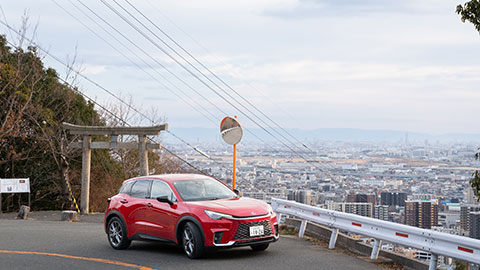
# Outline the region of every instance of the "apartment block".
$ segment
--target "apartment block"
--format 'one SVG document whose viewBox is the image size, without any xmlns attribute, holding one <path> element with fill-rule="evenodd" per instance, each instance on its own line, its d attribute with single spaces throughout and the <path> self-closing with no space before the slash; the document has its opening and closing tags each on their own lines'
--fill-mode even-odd
<svg viewBox="0 0 480 270">
<path fill-rule="evenodd" d="M 434 226 L 438 225 L 438 200 L 418 200 L 414 201 L 405 201 L 405 224 L 412 226 L 429 229 Z"/>
</svg>

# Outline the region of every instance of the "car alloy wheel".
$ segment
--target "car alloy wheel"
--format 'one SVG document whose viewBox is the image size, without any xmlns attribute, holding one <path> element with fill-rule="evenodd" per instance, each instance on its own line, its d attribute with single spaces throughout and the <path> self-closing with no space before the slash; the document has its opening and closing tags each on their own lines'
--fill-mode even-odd
<svg viewBox="0 0 480 270">
<path fill-rule="evenodd" d="M 183 237 L 184 245 L 184 249 L 188 256 L 192 256 L 193 252 L 194 254 L 195 247 L 195 243 L 193 238 L 193 234 L 190 228 L 188 227 L 186 228 L 185 228 Z"/>
<path fill-rule="evenodd" d="M 203 240 L 200 229 L 194 224 L 189 221 L 184 227 L 182 234 L 182 239 L 183 247 L 185 252 L 188 257 L 194 259 L 202 257 L 204 252 Z"/>
<path fill-rule="evenodd" d="M 111 246 L 115 249 L 124 249 L 128 247 L 130 245 L 131 241 L 126 238 L 126 229 L 122 221 L 117 217 L 114 217 L 109 221 L 108 226 L 108 239 Z"/>
<path fill-rule="evenodd" d="M 121 227 L 121 224 L 116 220 L 114 220 L 114 221 L 110 223 L 109 230 L 109 235 L 110 241 L 113 246 L 118 247 L 120 244 L 123 238 L 123 231 Z"/>
</svg>

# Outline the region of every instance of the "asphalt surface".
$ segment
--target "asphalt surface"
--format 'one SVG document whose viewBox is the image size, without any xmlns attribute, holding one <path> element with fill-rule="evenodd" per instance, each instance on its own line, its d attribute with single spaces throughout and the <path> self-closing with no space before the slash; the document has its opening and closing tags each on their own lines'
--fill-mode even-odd
<svg viewBox="0 0 480 270">
<path fill-rule="evenodd" d="M 54 212 L 31 214 L 31 220 L 14 220 L 8 214 L 0 215 L 0 269 L 98 269 L 193 269 L 197 270 L 208 269 L 335 269 L 384 269 L 363 258 L 359 258 L 336 251 L 331 251 L 324 247 L 305 240 L 290 236 L 282 236 L 278 242 L 271 244 L 267 250 L 262 252 L 254 252 L 247 247 L 223 250 L 208 254 L 205 258 L 197 260 L 188 259 L 180 248 L 152 242 L 142 242 L 134 241 L 129 249 L 120 251 L 112 249 L 109 245 L 103 227 L 101 214 L 80 217 L 81 222 L 72 222 L 52 221 L 60 215 Z"/>
</svg>

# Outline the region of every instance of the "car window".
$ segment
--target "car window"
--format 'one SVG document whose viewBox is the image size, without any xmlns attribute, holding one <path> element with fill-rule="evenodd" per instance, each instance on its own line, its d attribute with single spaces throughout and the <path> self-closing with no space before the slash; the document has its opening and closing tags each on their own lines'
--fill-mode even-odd
<svg viewBox="0 0 480 270">
<path fill-rule="evenodd" d="M 135 181 L 130 181 L 125 183 L 124 183 L 120 189 L 118 193 L 124 193 L 129 194 L 132 186 L 134 182 Z"/>
<path fill-rule="evenodd" d="M 225 185 L 214 179 L 206 178 L 202 178 L 200 179 L 184 180 L 172 182 L 175 188 L 183 201 L 196 201 L 211 200 L 233 198 L 238 196 L 227 187 Z"/>
<path fill-rule="evenodd" d="M 151 180 L 137 180 L 133 185 L 129 194 L 130 196 L 138 198 L 145 198 L 149 197 L 150 191 Z"/>
<path fill-rule="evenodd" d="M 172 201 L 176 201 L 176 198 L 168 184 L 162 181 L 158 180 L 154 180 L 152 184 L 151 194 L 150 198 L 155 199 L 158 197 L 163 196 L 168 196 L 168 198 Z"/>
</svg>

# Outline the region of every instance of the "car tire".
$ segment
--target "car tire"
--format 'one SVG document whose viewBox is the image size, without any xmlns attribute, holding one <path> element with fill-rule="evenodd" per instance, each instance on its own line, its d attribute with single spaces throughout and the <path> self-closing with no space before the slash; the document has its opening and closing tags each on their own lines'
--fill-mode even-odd
<svg viewBox="0 0 480 270">
<path fill-rule="evenodd" d="M 110 244 L 114 249 L 125 249 L 129 247 L 131 243 L 131 242 L 132 241 L 127 238 L 127 232 L 126 227 L 124 223 L 120 218 L 116 217 L 112 217 L 109 221 L 107 227 L 107 237 Z"/>
<path fill-rule="evenodd" d="M 200 230 L 195 224 L 191 222 L 187 222 L 184 227 L 182 233 L 182 246 L 186 255 L 190 258 L 193 259 L 201 258 L 204 254 L 205 247 L 204 246 L 204 241 Z"/>
<path fill-rule="evenodd" d="M 250 246 L 253 251 L 262 251 L 266 250 L 269 246 L 269 243 L 265 243 L 267 244 L 252 245 Z"/>
</svg>

